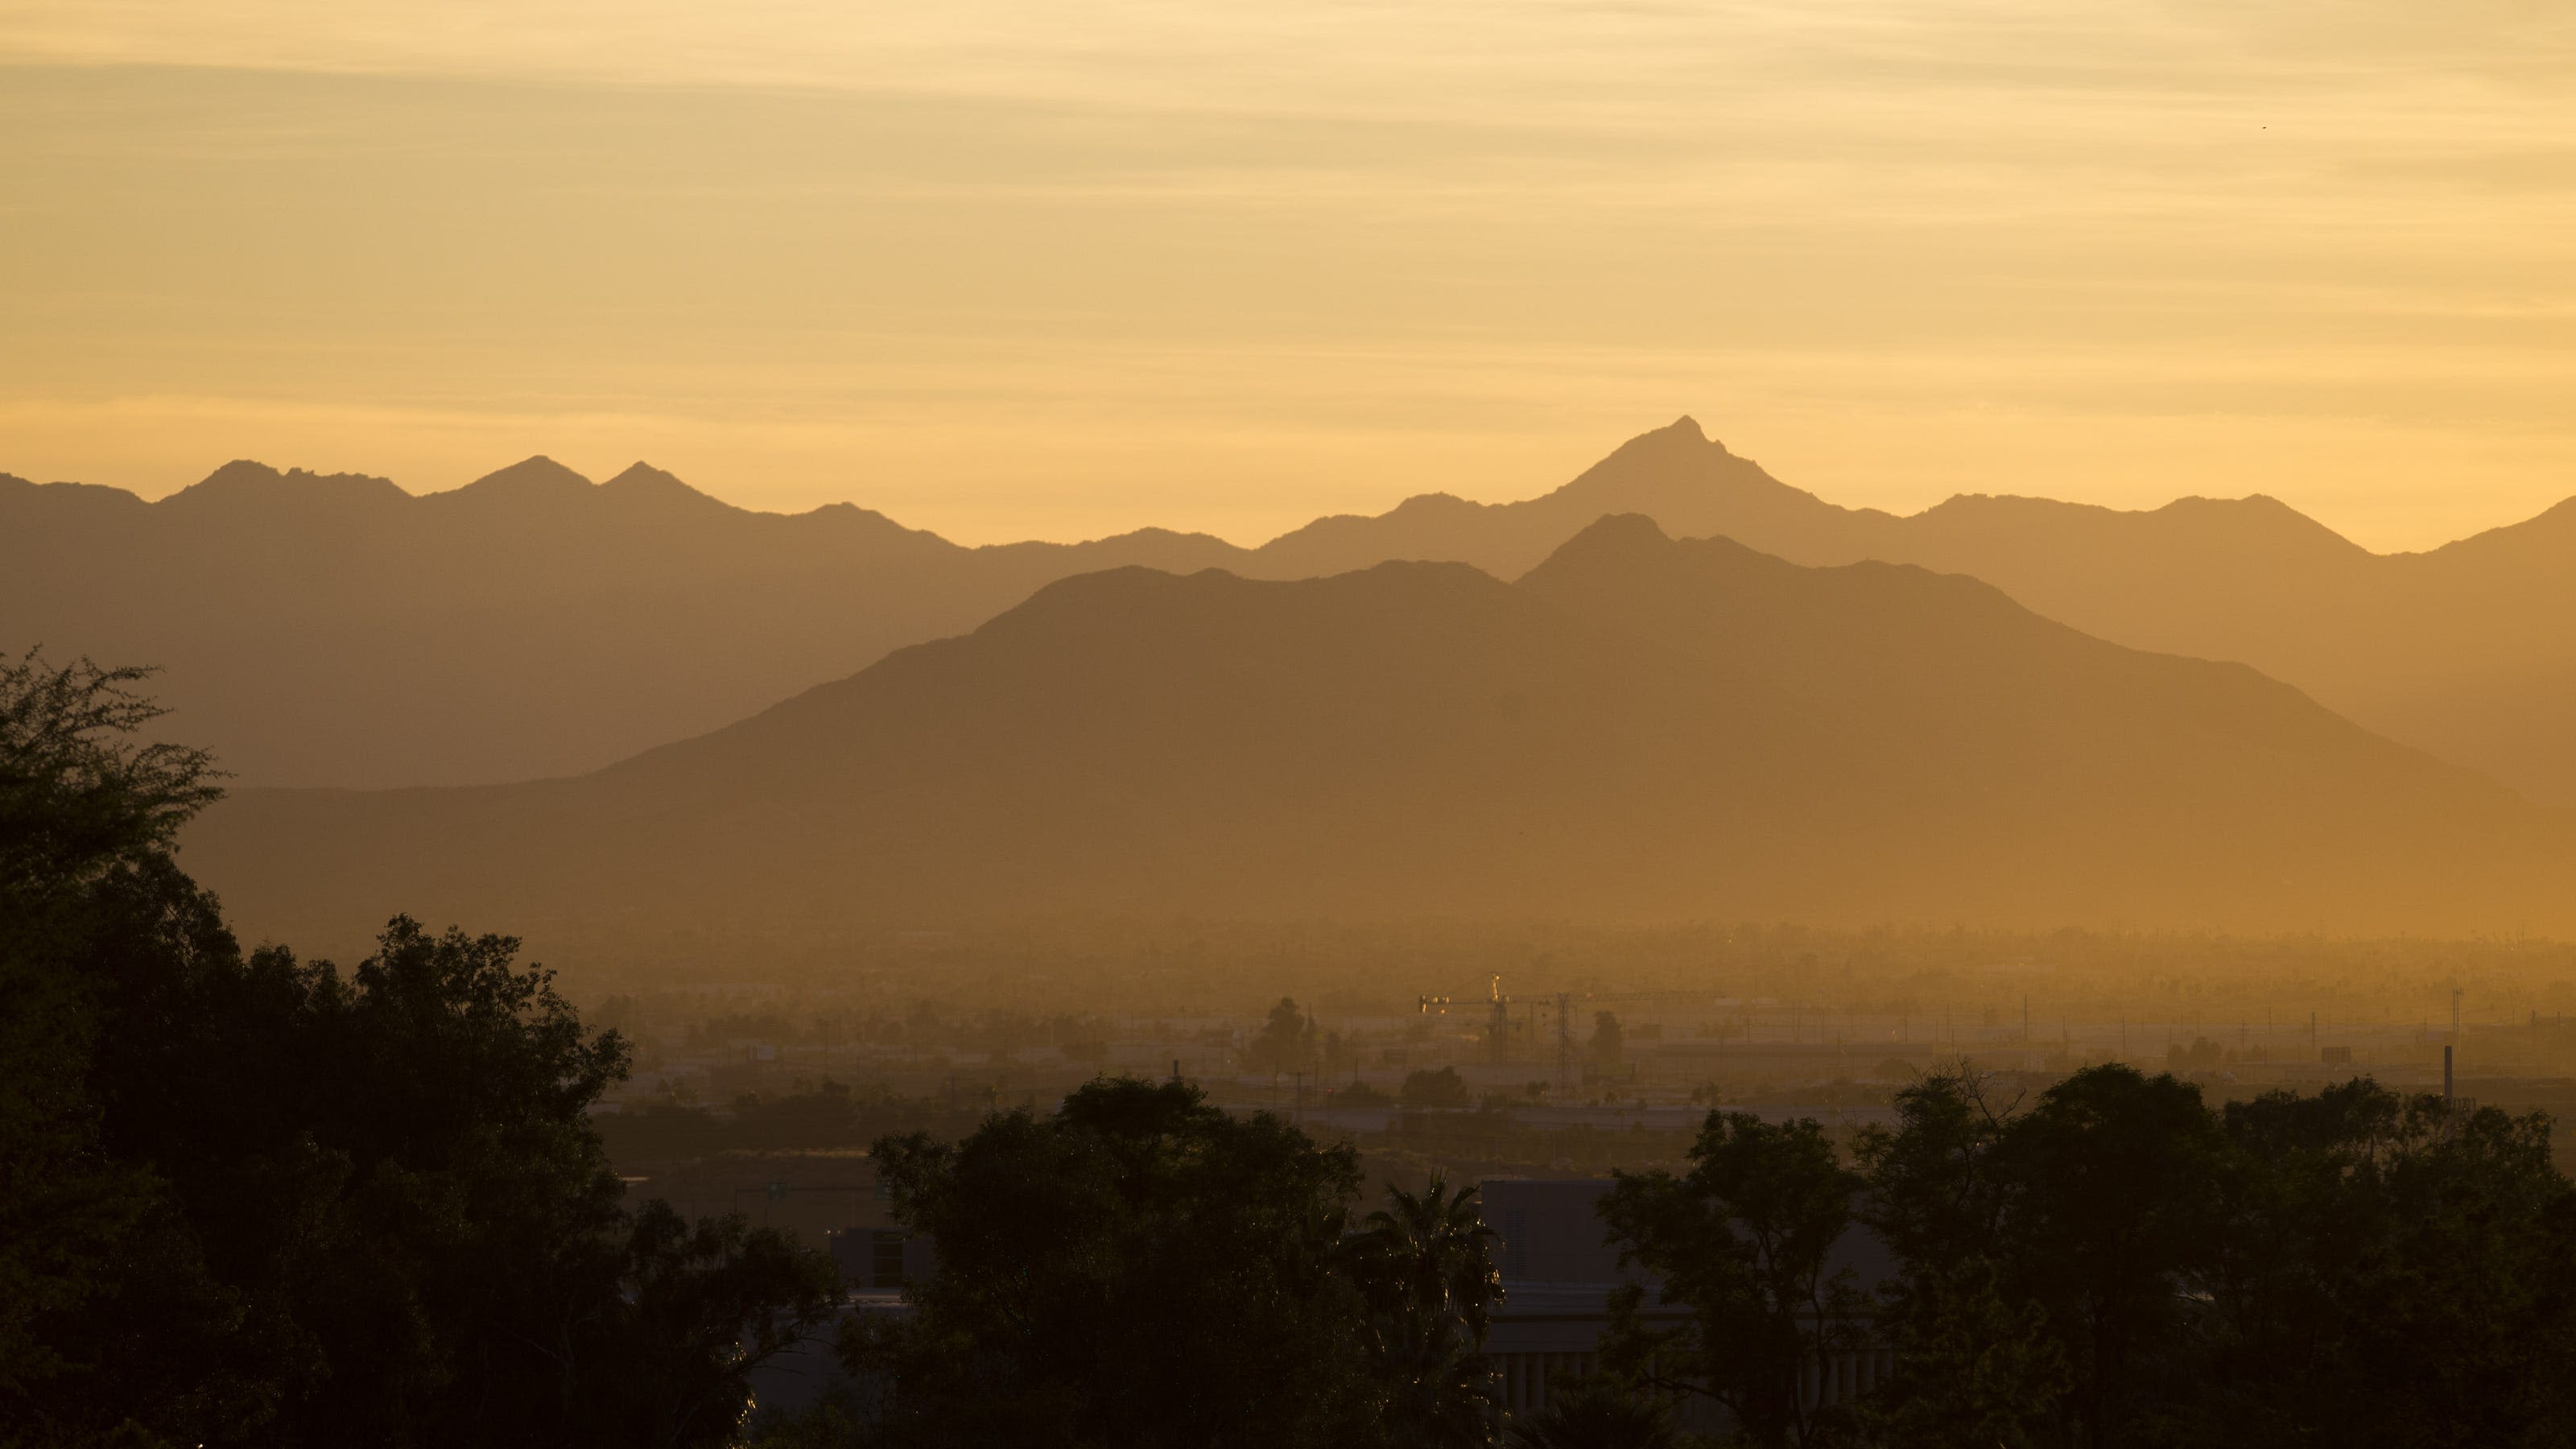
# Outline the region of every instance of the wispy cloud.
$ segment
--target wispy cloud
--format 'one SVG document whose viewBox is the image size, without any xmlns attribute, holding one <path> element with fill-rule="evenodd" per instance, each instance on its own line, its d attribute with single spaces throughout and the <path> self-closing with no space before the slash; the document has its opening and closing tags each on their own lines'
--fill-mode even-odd
<svg viewBox="0 0 2576 1449">
<path fill-rule="evenodd" d="M 1162 515 L 1241 531 L 1432 485 L 1493 497 L 1543 486 L 1620 432 L 1687 408 L 1742 418 L 1749 447 L 1832 496 L 1915 506 L 1956 485 L 2110 498 L 2267 488 L 2383 545 L 2506 518 L 2576 488 L 2562 405 L 2576 309 L 2576 11 L 2518 0 L 1737 3 L 856 4 L 449 0 L 449 4 L 0 0 L 0 394 L 43 411 L 48 467 L 144 483 L 233 433 L 204 422 L 231 406 L 256 437 L 292 440 L 282 408 L 381 422 L 384 456 L 331 461 L 453 483 L 467 457 L 539 417 L 586 438 L 623 427 L 781 504 L 869 486 L 970 532 L 1093 531 Z M 131 440 L 131 409 L 175 398 L 152 456 Z M 1013 426 L 975 443 L 976 417 L 1046 418 L 1052 452 Z M 1908 443 L 1907 433 L 1959 440 L 1957 458 Z"/>
</svg>

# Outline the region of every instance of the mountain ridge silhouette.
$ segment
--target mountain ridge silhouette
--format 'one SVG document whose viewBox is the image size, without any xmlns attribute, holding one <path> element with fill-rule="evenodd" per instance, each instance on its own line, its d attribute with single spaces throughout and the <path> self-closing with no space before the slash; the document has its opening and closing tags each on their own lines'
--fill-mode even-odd
<svg viewBox="0 0 2576 1449">
<path fill-rule="evenodd" d="M 500 786 L 378 792 L 249 790 L 215 808 L 187 835 L 184 858 L 253 929 L 343 938 L 398 910 L 551 929 L 745 919 L 851 925 L 932 924 L 1070 911 L 1275 918 L 1758 919 L 2439 931 L 2576 926 L 2559 881 L 2576 854 L 2576 824 L 2480 776 L 2376 736 L 2247 666 L 2131 651 L 2042 618 L 1977 580 L 1880 562 L 1811 569 L 1722 540 L 1672 540 L 1645 518 L 1607 517 L 1514 583 L 1461 564 L 1404 562 L 1302 581 L 1124 567 L 1056 580 L 969 634 L 912 646 L 732 725 L 578 777 Z"/>
<path fill-rule="evenodd" d="M 2377 730 L 2491 774 L 2542 800 L 2576 804 L 2576 572 L 2576 501 L 2423 553 L 2373 554 L 2272 498 L 2184 499 L 2139 512 L 2010 495 L 1963 493 L 1912 516 L 1841 507 L 1779 481 L 1684 418 L 1629 440 L 1554 492 L 1500 505 L 1422 493 L 1381 514 L 1323 517 L 1249 549 L 1207 535 L 1147 529 L 1076 543 L 958 544 L 849 503 L 785 515 L 738 509 L 640 461 L 597 485 L 545 458 L 524 460 L 459 489 L 411 496 L 384 479 L 233 464 L 156 504 L 97 487 L 0 480 L 0 642 L 166 664 L 173 732 L 210 744 L 249 782 L 367 786 L 486 782 L 578 772 L 727 722 L 900 646 L 969 630 L 1056 577 L 1125 564 L 1285 579 L 1347 572 L 1390 558 L 1455 560 L 1513 578 L 1605 513 L 1644 512 L 1677 537 L 1724 536 L 1798 563 L 1905 562 L 1984 579 L 2040 613 L 2116 643 L 2253 664 Z"/>
</svg>

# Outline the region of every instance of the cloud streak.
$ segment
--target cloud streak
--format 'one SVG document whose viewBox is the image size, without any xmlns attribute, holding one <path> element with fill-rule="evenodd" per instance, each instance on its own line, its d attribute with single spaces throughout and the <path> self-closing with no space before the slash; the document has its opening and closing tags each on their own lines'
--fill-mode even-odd
<svg viewBox="0 0 2576 1449">
<path fill-rule="evenodd" d="M 477 417 L 456 436 L 515 437 L 514 417 L 613 419 L 776 504 L 890 488 L 924 521 L 976 536 L 1099 531 L 1153 517 L 1240 532 L 1435 485 L 1491 498 L 1540 489 L 1603 442 L 1685 408 L 1728 420 L 1786 475 L 1838 498 L 1919 507 L 1952 485 L 2146 502 L 2171 492 L 2277 491 L 2380 547 L 2425 543 L 2554 502 L 2576 476 L 2563 418 L 2576 236 L 2576 40 L 2553 6 L 2260 3 L 1629 4 L 1039 5 L 27 3 L 0 4 L 1 389 L 54 418 L 0 466 L 175 487 L 220 435 L 302 462 L 285 424 L 201 435 L 181 408 L 147 449 L 76 420 L 184 397 L 260 419 L 286 403 L 346 417 Z M 441 484 L 469 464 L 409 423 L 385 429 L 386 455 L 333 461 Z M 714 418 L 836 419 L 776 447 Z M 1033 448 L 1008 417 L 1046 417 L 1063 446 Z M 1931 458 L 1906 432 L 1950 439 L 1983 462 Z M 2147 436 L 2157 445 L 2117 458 L 2082 441 Z M 1263 441 L 1250 471 L 1226 430 Z"/>
</svg>

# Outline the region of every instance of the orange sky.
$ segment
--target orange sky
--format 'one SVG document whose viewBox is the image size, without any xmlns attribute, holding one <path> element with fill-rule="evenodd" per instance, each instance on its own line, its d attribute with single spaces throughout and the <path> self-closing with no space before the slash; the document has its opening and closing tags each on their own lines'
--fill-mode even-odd
<svg viewBox="0 0 2576 1449">
<path fill-rule="evenodd" d="M 853 499 L 966 540 L 1091 535 L 1153 521 L 1253 540 L 1327 510 L 1376 509 L 1423 488 L 1499 500 L 1549 488 L 1624 436 L 1692 411 L 1732 446 L 1834 500 L 1912 510 L 1955 491 L 2012 491 L 2143 506 L 2180 494 L 2274 493 L 2374 548 L 2418 547 L 2537 512 L 2576 483 L 2576 9 L 2539 0 L 2015 0 L 1726 3 L 898 3 L 658 0 L 0 0 L 0 470 L 168 492 L 230 457 L 381 473 L 428 491 L 540 450 L 599 476 L 642 456 L 753 507 Z"/>
</svg>

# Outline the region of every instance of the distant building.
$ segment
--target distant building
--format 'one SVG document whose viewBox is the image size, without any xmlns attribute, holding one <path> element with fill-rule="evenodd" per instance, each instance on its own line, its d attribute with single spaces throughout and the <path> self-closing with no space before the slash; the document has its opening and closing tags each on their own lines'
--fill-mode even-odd
<svg viewBox="0 0 2576 1449">
<path fill-rule="evenodd" d="M 935 1259 L 929 1239 L 899 1227 L 863 1226 L 828 1230 L 826 1242 L 844 1285 L 852 1291 L 900 1292 L 907 1284 L 925 1279 L 934 1271 Z"/>
<path fill-rule="evenodd" d="M 1599 1372 L 1599 1345 L 1609 1329 L 1608 1296 L 1619 1287 L 1636 1282 L 1648 1288 L 1641 1313 L 1649 1323 L 1679 1324 L 1686 1310 L 1661 1304 L 1650 1277 L 1623 1268 L 1596 1209 L 1611 1179 L 1487 1178 L 1478 1184 L 1484 1219 L 1500 1238 L 1499 1263 L 1504 1295 L 1493 1316 L 1486 1348 L 1495 1361 L 1505 1412 L 1519 1415 L 1545 1406 L 1566 1381 Z M 1892 1354 L 1881 1346 L 1836 1355 L 1827 1383 L 1807 1386 L 1819 1404 L 1832 1404 L 1867 1392 L 1893 1371 Z M 1833 1267 L 1853 1269 L 1864 1292 L 1873 1290 L 1893 1272 L 1893 1261 L 1873 1235 L 1856 1226 L 1837 1249 Z M 1705 1396 L 1692 1395 L 1678 1407 L 1676 1426 L 1692 1433 L 1723 1434 L 1733 1427 L 1724 1408 Z"/>
</svg>

